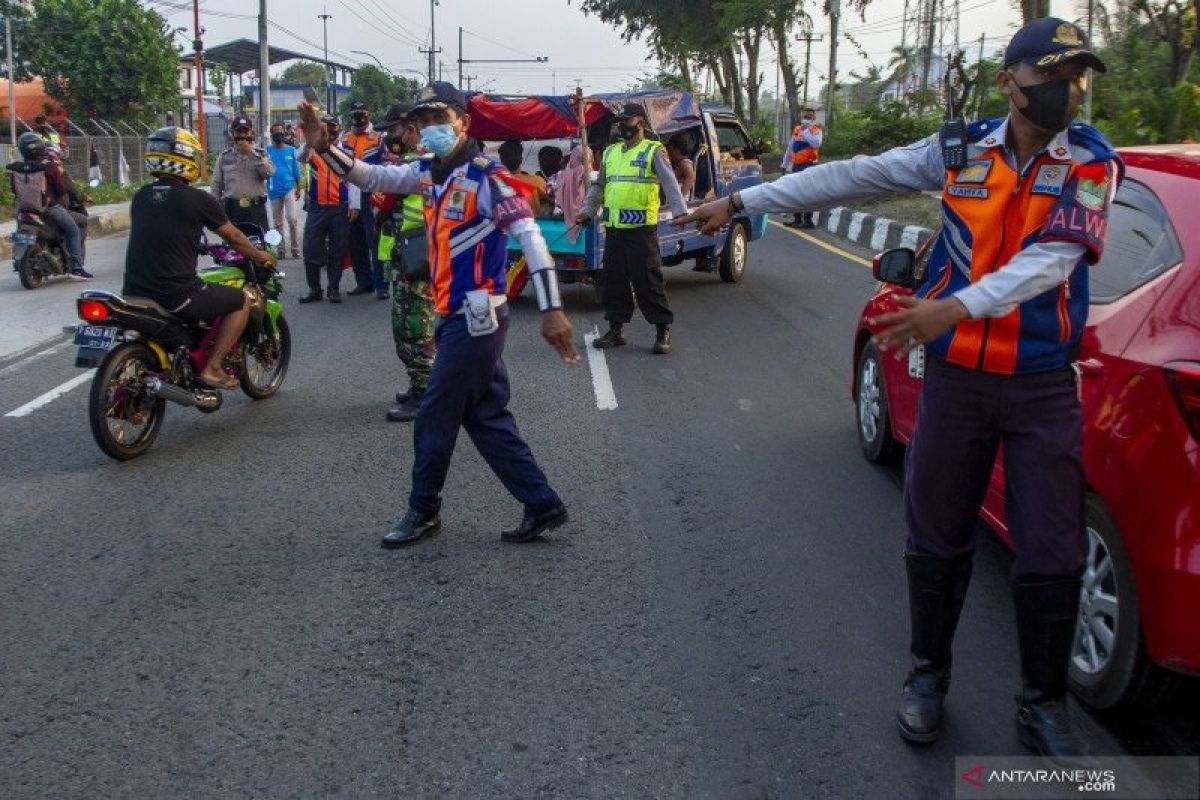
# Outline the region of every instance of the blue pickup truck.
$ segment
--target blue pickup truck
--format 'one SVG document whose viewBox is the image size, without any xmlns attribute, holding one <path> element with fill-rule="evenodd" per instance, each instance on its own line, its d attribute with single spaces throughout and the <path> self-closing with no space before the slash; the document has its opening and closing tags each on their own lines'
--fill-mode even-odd
<svg viewBox="0 0 1200 800">
<path fill-rule="evenodd" d="M 687 133 L 697 177 L 691 207 L 762 182 L 762 168 L 754 145 L 737 115 L 725 108 L 700 104 L 687 92 L 649 92 L 560 97 L 514 97 L 476 94 L 469 99 L 472 135 L 494 146 L 498 142 L 516 139 L 524 144 L 525 170 L 535 172 L 539 150 L 549 146 L 559 148 L 565 156 L 571 146 L 585 140 L 597 156 L 610 140 L 614 112 L 627 103 L 638 103 L 647 109 L 652 134 L 663 141 L 678 133 Z M 750 243 L 766 234 L 766 215 L 740 215 L 715 235 L 702 235 L 692 226 L 684 230 L 674 227 L 664 205 L 658 228 L 658 238 L 664 266 L 692 262 L 695 270 L 718 273 L 723 281 L 735 283 L 743 279 Z M 558 210 L 538 217 L 538 223 L 551 250 L 562 283 L 590 282 L 599 287 L 605 238 L 603 224 L 595 220 L 572 238 L 567 231 L 575 225 Z M 525 284 L 524 263 L 516 241 L 510 242 L 509 297 L 519 295 Z"/>
</svg>

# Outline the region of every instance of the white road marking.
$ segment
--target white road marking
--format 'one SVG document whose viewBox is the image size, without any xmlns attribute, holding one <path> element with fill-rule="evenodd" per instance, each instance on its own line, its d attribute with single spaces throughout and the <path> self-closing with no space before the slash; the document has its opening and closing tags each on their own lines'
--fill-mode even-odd
<svg viewBox="0 0 1200 800">
<path fill-rule="evenodd" d="M 95 373 L 95 368 L 81 374 L 12 411 L 4 416 L 17 418 L 26 416 L 79 386 L 91 380 Z"/>
<path fill-rule="evenodd" d="M 598 327 L 594 327 L 591 333 L 585 334 L 584 341 L 589 363 L 597 406 L 599 410 L 615 410 L 618 406 L 615 392 L 605 358 L 604 351 L 593 347 L 593 342 L 599 335 Z"/>
<path fill-rule="evenodd" d="M 59 343 L 26 356 L 11 364 L 0 369 L 0 375 L 7 375 L 20 369 L 30 362 L 44 356 L 52 354 L 72 345 L 72 343 L 68 340 Z"/>
</svg>

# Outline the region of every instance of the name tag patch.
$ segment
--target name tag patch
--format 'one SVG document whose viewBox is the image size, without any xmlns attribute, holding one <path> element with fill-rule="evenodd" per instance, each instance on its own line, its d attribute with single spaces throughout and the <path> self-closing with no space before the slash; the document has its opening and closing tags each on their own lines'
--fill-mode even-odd
<svg viewBox="0 0 1200 800">
<path fill-rule="evenodd" d="M 1068 173 L 1068 168 L 1064 165 L 1049 164 L 1039 167 L 1030 193 L 1060 196 Z"/>
<path fill-rule="evenodd" d="M 952 184 L 945 188 L 945 193 L 955 197 L 975 199 L 986 199 L 989 195 L 989 189 L 975 186 L 961 186 Z"/>
<path fill-rule="evenodd" d="M 955 179 L 955 184 L 982 184 L 987 178 L 994 162 L 990 159 L 969 161 L 966 167 L 960 170 Z"/>
<path fill-rule="evenodd" d="M 452 193 L 443 210 L 443 217 L 449 220 L 460 220 L 464 219 L 467 193 L 456 188 Z"/>
</svg>

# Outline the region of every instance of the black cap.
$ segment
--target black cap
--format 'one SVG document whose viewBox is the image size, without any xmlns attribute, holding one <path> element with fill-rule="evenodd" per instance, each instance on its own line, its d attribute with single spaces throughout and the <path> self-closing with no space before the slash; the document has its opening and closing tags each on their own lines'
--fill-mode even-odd
<svg viewBox="0 0 1200 800">
<path fill-rule="evenodd" d="M 322 123 L 335 125 L 341 128 L 341 123 L 339 118 L 335 115 L 330 114 L 324 114 L 321 118 Z"/>
<path fill-rule="evenodd" d="M 449 82 L 438 81 L 431 84 L 425 88 L 412 112 L 418 112 L 424 110 L 439 110 L 446 107 L 454 107 L 461 111 L 465 111 L 467 107 L 467 101 L 465 96 L 459 89 Z"/>
<path fill-rule="evenodd" d="M 397 103 L 389 107 L 384 117 L 379 123 L 379 127 L 386 129 L 398 123 L 412 119 L 413 106 L 405 104 Z"/>
<path fill-rule="evenodd" d="M 369 109 L 363 101 L 357 100 L 351 103 L 350 108 L 350 113 L 363 112 L 369 113 Z"/>
<path fill-rule="evenodd" d="M 1090 44 L 1086 35 L 1078 26 L 1055 17 L 1045 17 L 1033 21 L 1021 28 L 1013 37 L 1005 50 L 1004 63 L 1006 68 L 1020 62 L 1036 67 L 1046 67 L 1073 61 L 1081 62 L 1101 73 L 1106 72 L 1106 67 L 1099 57 L 1089 49 Z"/>
<path fill-rule="evenodd" d="M 622 108 L 620 112 L 615 115 L 618 119 L 638 116 L 645 120 L 649 120 L 644 107 L 642 105 L 634 103 L 627 103 Z"/>
<path fill-rule="evenodd" d="M 230 130 L 247 129 L 253 129 L 253 123 L 249 118 L 243 115 L 240 115 L 233 118 L 230 124 Z"/>
</svg>

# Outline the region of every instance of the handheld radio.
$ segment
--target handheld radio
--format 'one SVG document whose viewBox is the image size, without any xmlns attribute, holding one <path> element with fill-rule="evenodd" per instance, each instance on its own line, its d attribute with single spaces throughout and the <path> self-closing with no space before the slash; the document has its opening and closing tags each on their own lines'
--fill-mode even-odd
<svg viewBox="0 0 1200 800">
<path fill-rule="evenodd" d="M 945 169 L 950 170 L 956 170 L 964 168 L 967 163 L 967 125 L 964 119 L 960 118 L 946 119 L 939 129 L 939 143 L 941 148 Z"/>
</svg>

